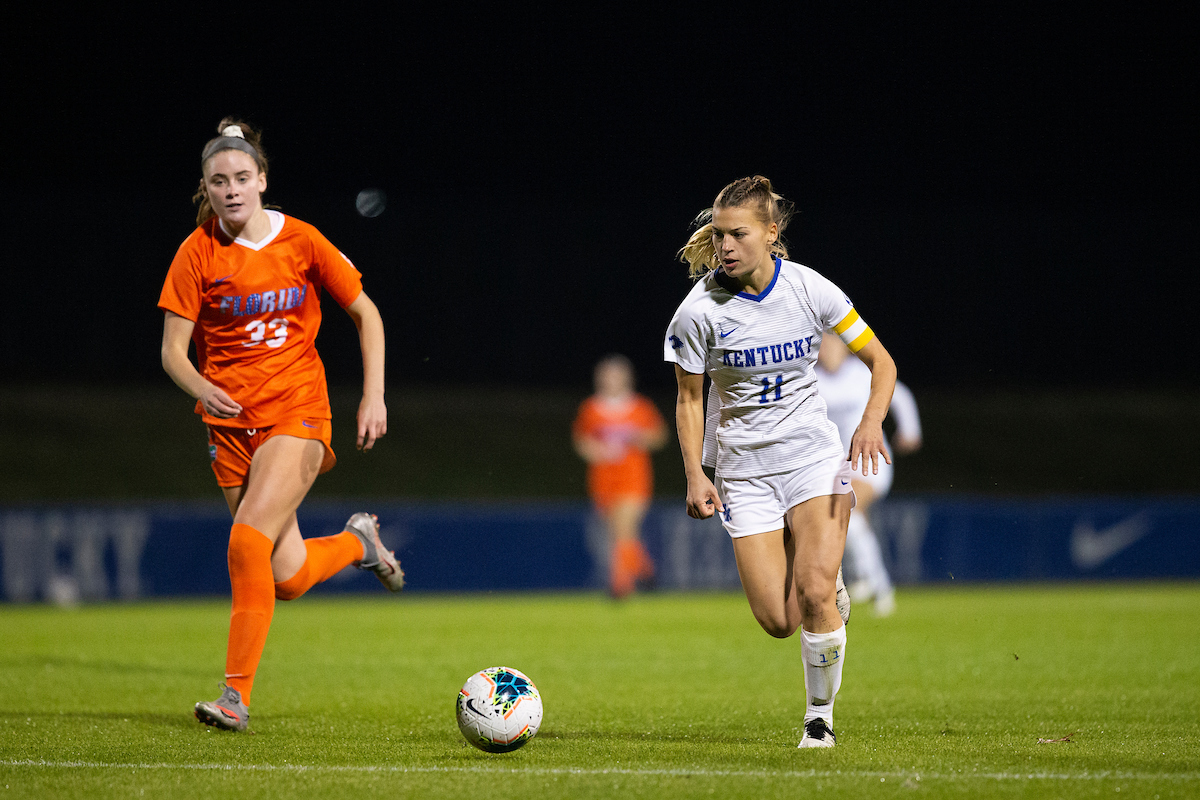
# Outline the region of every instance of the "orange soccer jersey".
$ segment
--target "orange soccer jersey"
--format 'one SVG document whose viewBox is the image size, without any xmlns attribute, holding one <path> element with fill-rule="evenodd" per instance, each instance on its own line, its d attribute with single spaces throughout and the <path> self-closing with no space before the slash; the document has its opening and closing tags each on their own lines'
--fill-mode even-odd
<svg viewBox="0 0 1200 800">
<path fill-rule="evenodd" d="M 228 236 L 215 217 L 196 229 L 181 245 L 171 265 L 158 303 L 159 307 L 194 321 L 199 372 L 244 407 L 240 416 L 228 420 L 209 417 L 198 402 L 196 410 L 207 423 L 256 429 L 298 417 L 331 419 L 324 368 L 314 345 L 321 320 L 320 293 L 324 289 L 345 309 L 362 292 L 361 273 L 313 226 L 271 210 L 272 233 L 257 244 Z"/>
<path fill-rule="evenodd" d="M 647 451 L 635 444 L 638 433 L 652 433 L 663 426 L 663 419 L 651 401 L 641 395 L 634 395 L 625 401 L 611 402 L 598 397 L 589 397 L 582 405 L 573 426 L 574 436 L 596 439 L 610 446 L 613 456 L 612 460 L 591 463 L 588 468 L 588 487 L 593 500 L 603 508 L 621 497 L 650 498 L 653 486 L 651 462 Z"/>
</svg>

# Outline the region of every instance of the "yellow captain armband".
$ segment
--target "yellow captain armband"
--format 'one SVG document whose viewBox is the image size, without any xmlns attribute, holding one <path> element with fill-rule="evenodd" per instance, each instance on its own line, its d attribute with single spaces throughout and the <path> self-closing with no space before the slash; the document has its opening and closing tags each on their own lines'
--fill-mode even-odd
<svg viewBox="0 0 1200 800">
<path fill-rule="evenodd" d="M 832 329 L 846 345 L 852 353 L 857 353 L 874 337 L 874 333 L 861 318 L 857 311 L 852 308 L 848 314 Z"/>
</svg>

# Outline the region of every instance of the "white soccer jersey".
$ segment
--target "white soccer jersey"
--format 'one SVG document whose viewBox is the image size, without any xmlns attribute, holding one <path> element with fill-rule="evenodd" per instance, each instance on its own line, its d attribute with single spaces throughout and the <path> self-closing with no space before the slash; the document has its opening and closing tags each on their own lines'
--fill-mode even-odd
<svg viewBox="0 0 1200 800">
<path fill-rule="evenodd" d="M 699 280 L 677 310 L 668 330 L 663 357 L 693 374 L 707 373 L 712 380 L 706 430 L 706 463 L 724 478 L 749 478 L 791 471 L 842 454 L 837 429 L 827 418 L 824 401 L 817 394 L 813 367 L 824 329 L 833 329 L 856 352 L 874 336 L 839 288 L 809 267 L 777 259 L 774 280 L 760 295 L 733 292 L 719 284 L 715 272 Z"/>
<path fill-rule="evenodd" d="M 836 372 L 830 372 L 817 365 L 814 370 L 818 380 L 818 393 L 826 404 L 828 417 L 838 428 L 843 451 L 848 453 L 852 436 L 860 423 L 870 395 L 871 370 L 857 358 L 847 357 Z M 911 392 L 904 384 L 897 382 L 889 410 L 897 426 L 897 432 L 903 436 L 921 438 L 921 426 L 916 404 Z"/>
</svg>

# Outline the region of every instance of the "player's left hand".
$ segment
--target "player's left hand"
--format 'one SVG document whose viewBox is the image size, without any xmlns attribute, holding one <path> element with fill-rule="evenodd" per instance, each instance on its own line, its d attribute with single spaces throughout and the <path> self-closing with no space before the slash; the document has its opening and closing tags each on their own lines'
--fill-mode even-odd
<svg viewBox="0 0 1200 800">
<path fill-rule="evenodd" d="M 871 466 L 871 474 L 878 474 L 879 457 L 882 456 L 885 463 L 892 464 L 891 459 L 886 447 L 881 422 L 874 422 L 864 418 L 853 435 L 848 458 L 852 471 L 859 471 L 859 462 L 861 458 L 861 472 L 863 476 L 868 476 L 868 460 Z"/>
<path fill-rule="evenodd" d="M 369 397 L 364 395 L 359 407 L 357 417 L 357 449 L 361 451 L 369 451 L 380 437 L 387 433 L 387 411 L 382 395 L 375 397 Z"/>
</svg>

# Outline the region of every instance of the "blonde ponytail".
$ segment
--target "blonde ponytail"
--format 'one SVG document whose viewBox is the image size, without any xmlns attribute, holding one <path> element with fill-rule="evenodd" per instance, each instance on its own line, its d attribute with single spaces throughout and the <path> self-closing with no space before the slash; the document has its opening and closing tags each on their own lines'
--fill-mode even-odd
<svg viewBox="0 0 1200 800">
<path fill-rule="evenodd" d="M 692 222 L 696 229 L 677 254 L 681 262 L 688 264 L 689 278 L 698 279 L 719 267 L 720 263 L 713 240 L 712 218 L 713 209 L 749 206 L 754 209 L 756 217 L 765 225 L 775 223 L 778 227 L 778 237 L 770 246 L 771 257 L 788 258 L 788 251 L 782 237 L 783 232 L 794 213 L 794 205 L 773 190 L 770 180 L 758 175 L 733 181 L 719 193 L 712 208 L 703 210 Z"/>
<path fill-rule="evenodd" d="M 688 264 L 688 276 L 694 280 L 702 277 L 719 266 L 712 234 L 712 209 L 705 209 L 698 214 L 692 224 L 696 229 L 689 238 L 686 244 L 678 251 L 677 255 L 680 261 Z"/>
</svg>

